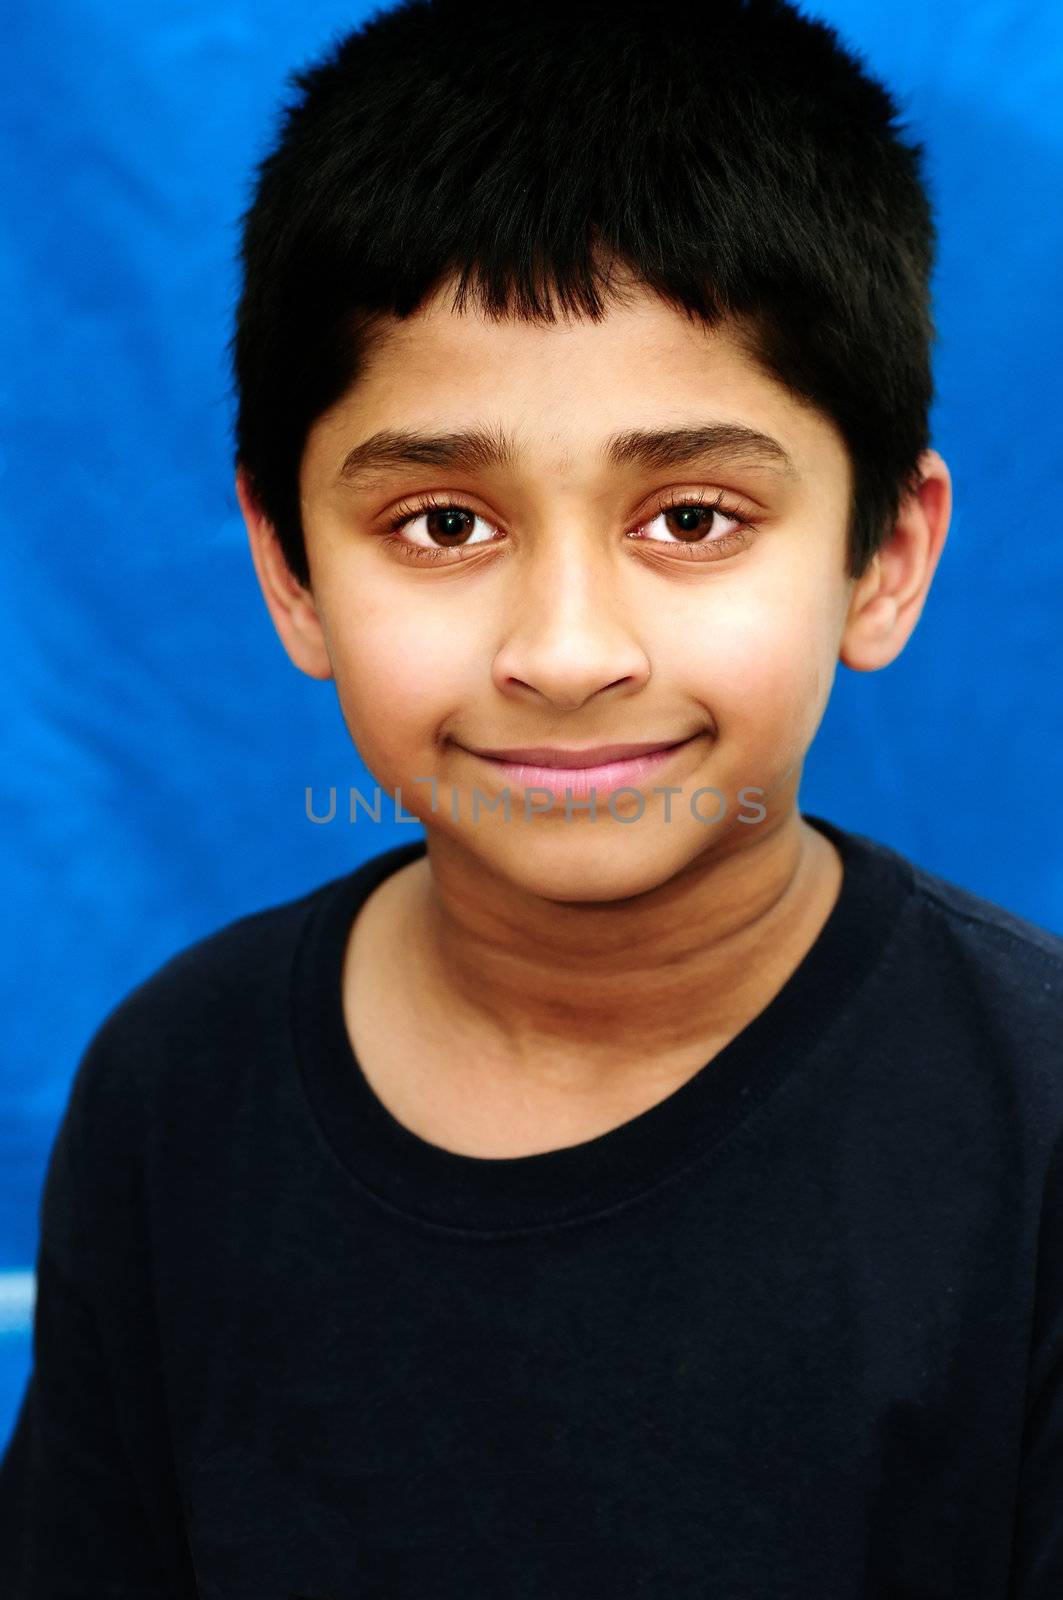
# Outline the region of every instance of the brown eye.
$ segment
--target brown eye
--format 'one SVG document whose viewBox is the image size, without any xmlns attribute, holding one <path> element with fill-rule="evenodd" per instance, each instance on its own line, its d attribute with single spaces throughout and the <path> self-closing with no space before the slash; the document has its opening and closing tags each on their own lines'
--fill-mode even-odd
<svg viewBox="0 0 1063 1600">
<path fill-rule="evenodd" d="M 458 508 L 433 508 L 424 513 L 424 520 L 429 534 L 448 543 L 455 543 L 467 538 L 476 519 L 472 513 Z"/>
<path fill-rule="evenodd" d="M 706 503 L 699 500 L 678 500 L 661 504 L 654 517 L 640 526 L 635 537 L 648 544 L 657 543 L 680 552 L 688 559 L 711 560 L 747 545 L 754 526 L 738 507 L 730 506 L 720 494 L 713 501 Z M 662 532 L 651 532 L 660 523 Z"/>
<path fill-rule="evenodd" d="M 643 525 L 647 529 L 659 522 L 664 524 L 666 531 L 688 543 L 699 540 L 708 540 L 711 535 L 715 535 L 718 541 L 728 536 L 732 530 L 720 524 L 732 523 L 734 527 L 745 526 L 744 520 L 736 514 L 728 514 L 722 506 L 684 503 L 663 506 L 652 521 Z"/>
<path fill-rule="evenodd" d="M 390 523 L 390 530 L 398 543 L 421 549 L 440 549 L 459 548 L 491 541 L 491 525 L 467 507 L 426 502 L 412 509 L 405 510 Z M 486 535 L 484 539 L 474 538 L 476 523 L 482 523 Z M 410 530 L 399 539 L 400 530 Z M 425 533 L 425 538 L 417 538 L 416 533 Z"/>
</svg>

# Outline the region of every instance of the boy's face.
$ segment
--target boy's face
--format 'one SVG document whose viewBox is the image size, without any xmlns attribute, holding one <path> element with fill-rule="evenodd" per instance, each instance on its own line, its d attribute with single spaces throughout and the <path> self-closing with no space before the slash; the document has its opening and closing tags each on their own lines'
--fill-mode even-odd
<svg viewBox="0 0 1063 1600">
<path fill-rule="evenodd" d="M 403 808 L 421 818 L 434 848 L 456 849 L 512 884 L 552 899 L 610 901 L 653 889 L 705 856 L 753 848 L 794 815 L 801 764 L 826 708 L 855 587 L 844 571 L 851 468 L 843 440 L 830 421 L 760 372 L 729 332 L 704 330 L 637 286 L 600 321 L 491 322 L 478 307 L 455 314 L 447 287 L 412 319 L 394 323 L 353 390 L 313 425 L 304 454 L 299 488 L 313 595 L 292 658 L 315 675 L 333 674 L 349 733 L 386 798 L 400 786 Z M 651 743 L 682 743 L 651 772 L 626 779 L 643 799 L 639 820 L 615 821 L 600 786 L 596 817 L 560 799 L 527 819 L 521 782 L 470 749 Z M 441 456 L 342 473 L 349 452 L 391 429 L 436 436 L 474 431 L 510 441 L 509 461 L 443 464 Z M 626 460 L 606 457 L 613 436 L 725 427 L 764 436 L 775 445 L 728 440 L 681 461 L 629 451 Z M 472 821 L 473 790 L 494 801 L 509 787 L 511 820 L 483 805 Z M 613 802 L 617 817 L 635 818 L 639 801 L 629 793 Z M 417 511 L 423 494 L 459 514 Z M 408 510 L 415 516 L 388 541 L 391 523 Z M 309 635 L 320 627 L 317 658 Z M 428 776 L 438 779 L 434 809 Z"/>
</svg>

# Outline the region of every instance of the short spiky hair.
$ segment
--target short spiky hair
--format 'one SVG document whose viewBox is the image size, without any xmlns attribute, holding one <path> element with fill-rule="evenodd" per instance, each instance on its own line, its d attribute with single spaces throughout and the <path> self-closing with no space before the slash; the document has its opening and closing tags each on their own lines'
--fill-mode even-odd
<svg viewBox="0 0 1063 1600">
<path fill-rule="evenodd" d="M 805 17 L 785 0 L 477 0 L 404 0 L 371 16 L 315 64 L 289 77 L 300 97 L 284 109 L 279 141 L 258 168 L 252 202 L 242 218 L 243 285 L 231 348 L 237 395 L 236 454 L 297 578 L 309 584 L 297 478 L 308 429 L 357 380 L 384 315 L 404 318 L 455 274 L 459 311 L 471 287 L 488 315 L 555 321 L 555 304 L 598 320 L 609 307 L 608 264 L 617 260 L 673 307 L 712 326 L 730 316 L 762 370 L 835 421 L 854 466 L 847 575 L 860 578 L 891 528 L 929 438 L 934 330 L 929 287 L 937 235 L 921 172 L 923 145 L 899 136 L 897 104 L 826 24 Z"/>
</svg>

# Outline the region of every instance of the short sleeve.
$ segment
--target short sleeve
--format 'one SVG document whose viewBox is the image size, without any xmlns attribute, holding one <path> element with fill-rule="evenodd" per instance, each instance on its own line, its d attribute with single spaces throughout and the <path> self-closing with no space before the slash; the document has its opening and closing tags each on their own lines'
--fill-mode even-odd
<svg viewBox="0 0 1063 1600">
<path fill-rule="evenodd" d="M 114 1387 L 114 1363 L 107 1360 L 96 1289 L 85 1250 L 85 1193 L 78 1184 L 75 1150 L 81 1147 L 86 1089 L 93 1058 L 92 1051 L 80 1070 L 50 1155 L 41 1202 L 31 1367 L 12 1435 L 0 1465 L 0 1594 L 7 1600 L 181 1600 L 195 1590 L 177 1586 L 168 1572 L 122 1434 Z M 107 1162 L 113 1130 L 104 1120 L 94 1132 L 97 1159 Z M 94 1212 L 92 1226 L 95 1250 L 108 1250 Z"/>
<path fill-rule="evenodd" d="M 12 1600 L 160 1600 L 171 1596 L 123 1449 L 93 1314 L 48 1254 L 38 1253 L 32 1367 L 13 1434 L 0 1468 L 0 1593 Z"/>
<path fill-rule="evenodd" d="M 1063 1594 L 1063 1142 L 1057 1143 L 1045 1184 L 1038 1239 L 1035 1309 L 1011 1575 L 1008 1600 L 1058 1600 Z"/>
</svg>

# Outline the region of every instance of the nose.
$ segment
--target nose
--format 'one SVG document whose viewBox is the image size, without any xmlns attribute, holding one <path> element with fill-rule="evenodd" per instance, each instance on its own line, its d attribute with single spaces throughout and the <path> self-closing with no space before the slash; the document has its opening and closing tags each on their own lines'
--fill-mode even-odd
<svg viewBox="0 0 1063 1600">
<path fill-rule="evenodd" d="M 513 572 L 513 591 L 505 635 L 493 661 L 494 682 L 503 693 L 533 693 L 559 709 L 574 710 L 600 691 L 622 685 L 633 693 L 649 678 L 650 662 L 625 607 L 613 553 L 592 551 L 576 534 L 550 541 L 550 550 L 538 552 L 535 561 Z"/>
</svg>

